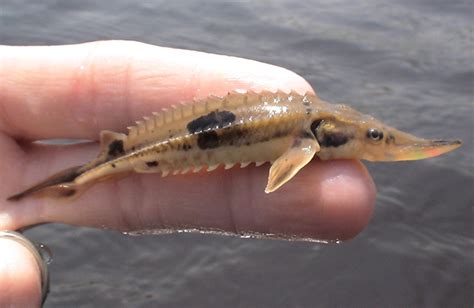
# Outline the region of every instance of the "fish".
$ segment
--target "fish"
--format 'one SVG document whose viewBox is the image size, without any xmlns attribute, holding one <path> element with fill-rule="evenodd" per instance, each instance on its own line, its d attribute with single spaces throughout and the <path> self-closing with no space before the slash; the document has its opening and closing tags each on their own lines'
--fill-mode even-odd
<svg viewBox="0 0 474 308">
<path fill-rule="evenodd" d="M 332 104 L 321 99 L 314 93 L 300 94 L 294 91 L 288 93 L 283 91 L 239 92 L 234 91 L 220 97 L 213 96 L 171 107 L 139 121 L 124 134 L 105 130 L 100 133 L 100 150 L 98 156 L 90 162 L 64 170 L 25 190 L 7 198 L 11 201 L 17 201 L 29 196 L 43 196 L 66 199 L 76 197 L 98 182 L 126 175 L 130 173 L 159 173 L 163 176 L 198 172 L 203 169 L 211 171 L 221 166 L 228 170 L 237 164 L 244 168 L 253 163 L 258 166 L 269 162 L 271 165 L 265 192 L 270 193 L 277 190 L 290 180 L 306 165 L 317 156 L 320 160 L 341 159 L 352 159 L 372 161 L 400 161 L 424 159 L 441 155 L 457 148 L 463 143 L 459 140 L 430 140 L 419 138 L 386 125 L 373 117 L 342 104 Z"/>
</svg>

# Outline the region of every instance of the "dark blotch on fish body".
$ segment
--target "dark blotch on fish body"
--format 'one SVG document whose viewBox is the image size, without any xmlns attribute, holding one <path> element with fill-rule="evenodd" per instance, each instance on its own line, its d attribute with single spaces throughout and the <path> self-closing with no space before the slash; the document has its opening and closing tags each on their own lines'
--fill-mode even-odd
<svg viewBox="0 0 474 308">
<path fill-rule="evenodd" d="M 149 167 L 154 167 L 158 166 L 158 162 L 156 161 L 150 161 L 146 162 L 146 165 Z"/>
<path fill-rule="evenodd" d="M 208 132 L 203 132 L 199 133 L 197 143 L 198 147 L 203 150 L 207 149 L 211 149 L 215 148 L 219 146 L 219 137 L 215 131 L 206 131 Z"/>
<path fill-rule="evenodd" d="M 322 140 L 317 139 L 321 146 L 328 147 L 338 147 L 347 143 L 349 139 L 347 135 L 343 133 L 339 132 L 334 132 L 336 133 L 325 134 Z"/>
<path fill-rule="evenodd" d="M 214 111 L 206 115 L 199 117 L 192 121 L 187 124 L 187 130 L 191 133 L 196 133 L 203 132 L 209 129 L 214 129 L 223 128 L 228 126 L 234 122 L 236 118 L 235 114 L 229 111 Z"/>
<path fill-rule="evenodd" d="M 117 157 L 115 156 L 121 155 L 125 153 L 124 151 L 123 142 L 122 140 L 115 140 L 109 144 L 108 149 L 108 155 L 112 157 Z"/>
<path fill-rule="evenodd" d="M 221 133 L 223 134 L 220 136 L 221 140 L 221 144 L 222 143 L 226 145 L 233 145 L 237 146 L 240 145 L 241 141 L 248 135 L 248 131 L 239 127 L 231 127 L 233 128 L 229 128 L 225 131 Z"/>
</svg>

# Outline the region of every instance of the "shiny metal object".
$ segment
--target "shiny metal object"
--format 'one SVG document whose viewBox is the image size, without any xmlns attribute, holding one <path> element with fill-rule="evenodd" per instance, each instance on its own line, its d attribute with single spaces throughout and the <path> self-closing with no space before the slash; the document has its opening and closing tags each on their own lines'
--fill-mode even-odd
<svg viewBox="0 0 474 308">
<path fill-rule="evenodd" d="M 22 234 L 18 232 L 12 231 L 4 231 L 0 230 L 0 239 L 5 238 L 13 240 L 27 248 L 34 257 L 37 263 L 40 270 L 41 278 L 41 292 L 42 296 L 41 301 L 43 305 L 45 301 L 49 292 L 49 274 L 48 267 L 39 250 L 37 246 Z"/>
</svg>

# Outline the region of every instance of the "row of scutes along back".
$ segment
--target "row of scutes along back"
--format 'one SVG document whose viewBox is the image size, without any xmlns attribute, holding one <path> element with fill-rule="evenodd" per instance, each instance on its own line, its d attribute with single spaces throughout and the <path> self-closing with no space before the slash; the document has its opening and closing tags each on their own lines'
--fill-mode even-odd
<svg viewBox="0 0 474 308">
<path fill-rule="evenodd" d="M 178 128 L 187 125 L 180 120 L 190 120 L 194 117 L 200 116 L 216 110 L 223 110 L 227 109 L 234 110 L 242 106 L 259 104 L 263 102 L 277 99 L 279 101 L 288 101 L 288 97 L 301 97 L 301 95 L 295 92 L 286 93 L 281 91 L 273 92 L 265 91 L 258 93 L 251 91 L 245 93 L 241 93 L 233 91 L 222 97 L 214 96 L 210 96 L 204 99 L 198 100 L 188 103 L 182 103 L 177 106 L 175 104 L 168 109 L 164 109 L 160 112 L 155 112 L 149 117 L 144 117 L 144 119 L 136 122 L 135 126 L 128 127 L 128 136 L 127 145 L 130 147 L 141 143 L 148 139 L 161 140 L 167 139 L 169 135 L 168 127 Z"/>
</svg>

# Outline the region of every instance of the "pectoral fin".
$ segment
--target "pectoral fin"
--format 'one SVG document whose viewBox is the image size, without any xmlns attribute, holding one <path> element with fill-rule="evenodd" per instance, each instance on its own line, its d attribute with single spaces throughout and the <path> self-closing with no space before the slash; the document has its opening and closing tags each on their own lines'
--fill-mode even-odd
<svg viewBox="0 0 474 308">
<path fill-rule="evenodd" d="M 292 146 L 285 152 L 273 163 L 269 173 L 268 183 L 265 191 L 267 194 L 276 190 L 291 179 L 302 168 L 309 162 L 320 149 L 319 145 L 315 138 L 304 133 L 304 137 L 296 137 Z"/>
</svg>

